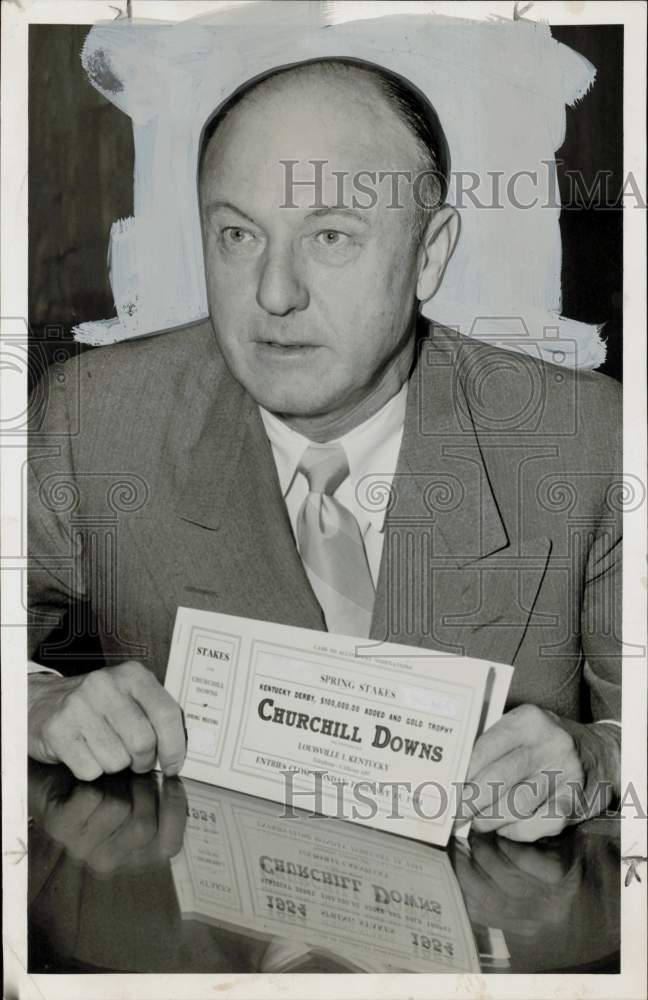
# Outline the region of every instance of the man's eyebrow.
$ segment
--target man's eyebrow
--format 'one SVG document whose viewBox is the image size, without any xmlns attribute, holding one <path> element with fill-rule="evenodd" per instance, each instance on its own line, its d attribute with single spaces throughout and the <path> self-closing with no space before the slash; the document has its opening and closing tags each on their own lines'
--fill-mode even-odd
<svg viewBox="0 0 648 1000">
<path fill-rule="evenodd" d="M 342 206 L 324 206 L 308 212 L 305 218 L 318 218 L 333 215 L 340 215 L 357 220 L 364 225 L 370 225 L 369 221 L 360 211 Z M 224 209 L 232 211 L 254 225 L 258 225 L 255 220 L 241 209 L 229 201 L 219 199 L 208 203 L 206 207 L 206 213 L 210 214 L 220 209 Z"/>
<path fill-rule="evenodd" d="M 209 202 L 206 207 L 206 213 L 210 214 L 219 209 L 227 209 L 237 214 L 252 224 L 257 225 L 254 219 L 249 216 L 245 212 L 229 201 L 215 200 L 216 201 Z"/>
<path fill-rule="evenodd" d="M 330 215 L 341 215 L 355 219 L 365 225 L 370 225 L 369 219 L 359 211 L 341 206 L 332 206 L 328 207 L 322 207 L 314 210 L 308 213 L 305 218 L 317 218 Z"/>
</svg>

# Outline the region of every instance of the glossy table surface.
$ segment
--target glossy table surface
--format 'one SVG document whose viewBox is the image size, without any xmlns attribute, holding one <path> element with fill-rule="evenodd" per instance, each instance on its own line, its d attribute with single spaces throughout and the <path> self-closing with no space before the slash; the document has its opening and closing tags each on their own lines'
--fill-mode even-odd
<svg viewBox="0 0 648 1000">
<path fill-rule="evenodd" d="M 468 847 L 454 840 L 446 851 L 339 820 L 299 814 L 287 819 L 279 805 L 194 782 L 126 773 L 87 784 L 77 782 L 65 768 L 29 764 L 29 967 L 32 972 L 252 973 L 257 972 L 406 972 L 477 971 L 502 973 L 619 971 L 620 868 L 618 819 L 598 817 L 539 844 L 516 844 L 495 836 L 471 836 Z"/>
</svg>

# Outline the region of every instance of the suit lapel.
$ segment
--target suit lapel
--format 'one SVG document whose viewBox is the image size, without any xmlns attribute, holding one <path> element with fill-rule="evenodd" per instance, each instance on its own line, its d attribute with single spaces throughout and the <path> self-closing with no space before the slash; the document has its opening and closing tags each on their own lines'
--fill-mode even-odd
<svg viewBox="0 0 648 1000">
<path fill-rule="evenodd" d="M 384 546 L 371 633 L 372 640 L 399 642 L 512 663 L 528 624 L 545 565 L 527 571 L 521 588 L 519 566 L 511 566 L 511 539 L 492 483 L 472 417 L 468 394 L 457 369 L 457 344 L 447 332 L 435 327 L 433 336 L 422 340 L 417 366 L 411 378 L 403 443 L 393 484 L 391 505 L 385 520 Z"/>
<path fill-rule="evenodd" d="M 240 385 L 224 370 L 216 388 L 214 400 L 206 414 L 200 437 L 192 451 L 187 478 L 179 493 L 175 507 L 176 513 L 183 521 L 199 525 L 212 530 L 218 530 L 227 512 L 226 505 L 229 500 L 239 468 L 251 401 Z"/>
<path fill-rule="evenodd" d="M 196 558 L 184 585 L 185 603 L 190 599 L 193 606 L 208 606 L 223 612 L 319 629 L 325 628 L 321 610 L 312 592 L 296 549 L 271 450 L 256 404 L 236 381 L 227 373 L 191 459 L 190 473 L 176 505 L 176 514 L 185 542 L 191 535 Z"/>
</svg>

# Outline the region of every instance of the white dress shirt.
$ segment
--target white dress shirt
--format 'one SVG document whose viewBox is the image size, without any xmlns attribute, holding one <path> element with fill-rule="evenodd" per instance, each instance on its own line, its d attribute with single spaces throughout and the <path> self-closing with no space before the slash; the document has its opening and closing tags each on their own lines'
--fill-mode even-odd
<svg viewBox="0 0 648 1000">
<path fill-rule="evenodd" d="M 377 583 L 382 553 L 384 519 L 403 434 L 407 395 L 407 382 L 401 390 L 371 417 L 338 439 L 345 451 L 349 466 L 349 475 L 334 493 L 335 498 L 354 515 L 359 524 L 374 585 Z M 297 468 L 306 448 L 315 444 L 310 439 L 292 429 L 283 421 L 263 408 L 258 407 L 271 445 L 281 490 L 285 501 L 293 533 L 296 538 L 296 525 L 298 513 L 308 493 L 307 479 Z"/>
</svg>

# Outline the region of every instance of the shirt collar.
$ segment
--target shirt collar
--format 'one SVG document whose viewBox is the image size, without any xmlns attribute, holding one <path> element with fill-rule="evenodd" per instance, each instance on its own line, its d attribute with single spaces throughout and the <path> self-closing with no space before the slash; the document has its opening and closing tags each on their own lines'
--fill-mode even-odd
<svg viewBox="0 0 648 1000">
<path fill-rule="evenodd" d="M 407 381 L 399 392 L 370 417 L 336 440 L 344 447 L 349 464 L 350 478 L 354 488 L 365 477 L 373 475 L 378 477 L 382 483 L 394 474 L 403 431 L 407 399 Z M 308 446 L 316 443 L 294 430 L 280 418 L 259 406 L 260 414 L 272 448 L 282 494 L 285 499 L 293 483 L 301 457 Z M 364 518 L 373 523 L 378 530 L 382 530 L 384 519 L 384 510 L 368 510 L 364 507 Z"/>
</svg>

